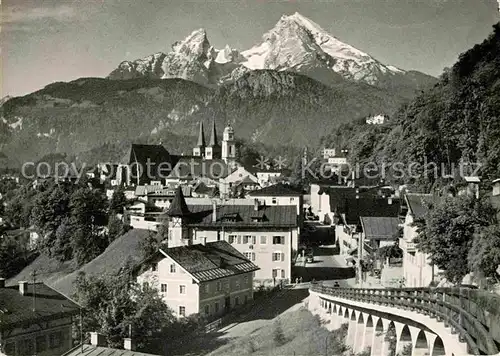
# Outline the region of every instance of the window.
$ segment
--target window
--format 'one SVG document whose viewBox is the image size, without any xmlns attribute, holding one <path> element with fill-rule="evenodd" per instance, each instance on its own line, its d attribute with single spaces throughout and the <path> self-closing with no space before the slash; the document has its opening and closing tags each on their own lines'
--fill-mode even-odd
<svg viewBox="0 0 500 356">
<path fill-rule="evenodd" d="M 261 236 L 260 241 L 261 244 L 266 244 L 267 242 L 266 236 Z"/>
<path fill-rule="evenodd" d="M 43 336 L 37 336 L 36 339 L 36 351 L 38 352 L 42 352 L 46 350 L 47 350 L 47 339 L 45 335 L 41 335 Z"/>
<path fill-rule="evenodd" d="M 62 346 L 62 332 L 56 332 L 49 335 L 49 346 L 51 349 L 58 348 Z"/>
<path fill-rule="evenodd" d="M 230 283 L 231 282 L 227 281 L 225 283 L 225 290 L 228 291 L 230 290 Z"/>
<path fill-rule="evenodd" d="M 241 244 L 241 235 L 238 235 L 237 238 L 237 243 L 240 244 Z"/>
<path fill-rule="evenodd" d="M 155 272 L 156 270 L 157 272 L 158 267 L 157 263 L 153 263 L 155 264 L 152 264 L 151 269 L 151 271 Z"/>
<path fill-rule="evenodd" d="M 205 315 L 209 315 L 210 311 L 209 305 L 205 305 L 204 311 L 205 309 Z"/>
<path fill-rule="evenodd" d="M 294 198 L 292 198 L 294 197 L 290 198 L 290 203 L 293 203 L 294 202 Z"/>
<path fill-rule="evenodd" d="M 204 290 L 205 288 L 205 293 L 209 293 L 210 289 L 209 286 L 208 282 L 207 284 L 205 284 Z"/>
<path fill-rule="evenodd" d="M 236 289 L 240 289 L 240 281 L 238 278 L 235 282 L 235 285 Z"/>
<path fill-rule="evenodd" d="M 176 271 L 176 266 L 175 264 L 171 264 L 170 267 L 170 273 L 175 273 Z"/>
<path fill-rule="evenodd" d="M 15 344 L 14 342 L 11 342 L 7 343 L 4 350 L 7 355 L 14 355 L 15 353 Z"/>
<path fill-rule="evenodd" d="M 244 284 L 247 285 L 249 284 L 249 278 L 247 274 L 245 277 L 244 275 Z"/>
<path fill-rule="evenodd" d="M 216 302 L 215 301 L 214 308 L 215 313 L 218 313 L 219 309 L 219 304 L 220 303 Z"/>
<path fill-rule="evenodd" d="M 282 269 L 281 272 L 281 278 L 283 278 L 284 280 L 285 276 L 285 270 Z"/>
<path fill-rule="evenodd" d="M 235 305 L 239 305 L 239 298 L 237 295 L 235 298 Z"/>
<path fill-rule="evenodd" d="M 161 284 L 161 293 L 167 293 L 167 284 Z"/>
<path fill-rule="evenodd" d="M 217 287 L 216 288 L 218 292 L 220 292 L 222 288 L 221 286 L 221 282 L 219 281 L 217 281 Z"/>
<path fill-rule="evenodd" d="M 252 236 L 252 244 L 255 245 L 256 243 L 256 236 Z"/>
<path fill-rule="evenodd" d="M 179 306 L 179 315 L 181 316 L 185 316 L 185 306 Z"/>
<path fill-rule="evenodd" d="M 278 269 L 273 269 L 272 272 L 272 276 L 273 278 L 277 278 L 278 274 Z"/>
<path fill-rule="evenodd" d="M 273 236 L 273 244 L 283 244 L 285 243 L 285 239 L 284 236 Z"/>
<path fill-rule="evenodd" d="M 185 294 L 186 292 L 186 286 L 184 285 L 180 285 L 179 288 L 179 293 L 181 294 Z"/>
<path fill-rule="evenodd" d="M 244 236 L 243 237 L 243 244 L 247 244 L 250 243 L 251 239 L 251 236 L 246 235 Z"/>
<path fill-rule="evenodd" d="M 255 261 L 255 253 L 253 252 L 245 252 L 244 254 L 247 259 L 251 261 Z"/>
<path fill-rule="evenodd" d="M 284 253 L 278 252 L 274 252 L 272 255 L 272 261 L 284 261 Z"/>
<path fill-rule="evenodd" d="M 30 338 L 28 338 L 23 340 L 22 341 L 22 342 L 17 344 L 20 346 L 20 353 L 17 354 L 24 355 L 33 355 L 34 353 L 34 340 Z M 53 348 L 60 347 L 58 346 L 57 346 Z"/>
<path fill-rule="evenodd" d="M 234 235 L 229 235 L 228 238 L 228 243 L 230 244 L 234 244 L 236 240 L 236 236 Z"/>
</svg>

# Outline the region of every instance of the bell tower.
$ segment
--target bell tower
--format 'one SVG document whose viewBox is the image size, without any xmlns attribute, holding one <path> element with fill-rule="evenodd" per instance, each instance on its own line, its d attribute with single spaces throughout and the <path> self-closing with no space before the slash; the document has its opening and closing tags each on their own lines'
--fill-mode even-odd
<svg viewBox="0 0 500 356">
<path fill-rule="evenodd" d="M 205 140 L 204 133 L 203 122 L 200 122 L 200 124 L 198 138 L 196 147 L 193 148 L 193 156 L 203 157 L 205 154 Z"/>
<path fill-rule="evenodd" d="M 222 150 L 222 158 L 226 164 L 231 165 L 235 163 L 236 157 L 236 146 L 234 138 L 234 131 L 231 125 L 227 125 L 223 133 Z"/>
<path fill-rule="evenodd" d="M 205 149 L 205 158 L 209 160 L 222 158 L 221 157 L 221 148 L 217 141 L 217 135 L 215 121 L 213 121 L 212 129 L 210 138 L 208 146 Z"/>
<path fill-rule="evenodd" d="M 187 225 L 187 221 L 189 218 L 190 212 L 182 192 L 181 185 L 176 189 L 176 194 L 167 212 L 170 219 L 168 229 L 168 247 L 173 247 L 191 245 L 190 233 Z"/>
</svg>

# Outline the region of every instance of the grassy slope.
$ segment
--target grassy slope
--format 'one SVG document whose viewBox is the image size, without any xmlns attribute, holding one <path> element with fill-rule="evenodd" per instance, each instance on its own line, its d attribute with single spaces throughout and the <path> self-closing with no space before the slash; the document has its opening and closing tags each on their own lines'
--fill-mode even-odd
<svg viewBox="0 0 500 356">
<path fill-rule="evenodd" d="M 341 354 L 343 340 L 343 336 L 340 331 L 330 332 L 323 327 L 318 317 L 313 315 L 305 307 L 301 309 L 283 314 L 271 323 L 259 329 L 248 335 L 232 340 L 227 344 L 209 354 L 209 356 L 233 356 L 248 355 L 255 356 L 267 355 L 271 356 L 286 355 L 324 355 L 327 349 L 329 354 L 336 355 Z"/>
<path fill-rule="evenodd" d="M 37 279 L 44 282 L 50 286 L 66 295 L 70 296 L 74 293 L 73 284 L 76 277 L 79 272 L 84 272 L 88 275 L 98 276 L 105 274 L 111 274 L 118 273 L 123 266 L 129 261 L 133 263 L 138 262 L 143 258 L 139 243 L 143 239 L 150 233 L 148 230 L 137 229 L 133 229 L 128 232 L 111 243 L 105 251 L 99 256 L 85 265 L 77 269 L 69 262 L 61 263 L 44 255 L 39 256 L 35 261 L 24 269 L 15 277 L 8 281 L 10 285 L 22 280 L 32 280 L 31 274 L 35 269 L 39 277 Z"/>
</svg>

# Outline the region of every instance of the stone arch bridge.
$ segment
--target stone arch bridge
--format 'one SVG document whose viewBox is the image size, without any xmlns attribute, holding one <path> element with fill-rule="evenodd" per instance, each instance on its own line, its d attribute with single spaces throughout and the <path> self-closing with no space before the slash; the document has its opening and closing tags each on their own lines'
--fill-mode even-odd
<svg viewBox="0 0 500 356">
<path fill-rule="evenodd" d="M 311 284 L 308 308 L 326 321 L 326 327 L 330 330 L 337 329 L 347 324 L 347 343 L 356 354 L 370 350 L 371 356 L 387 356 L 392 350 L 400 354 L 415 356 L 468 355 L 499 355 L 500 339 L 500 296 L 483 291 L 463 288 L 419 288 L 385 289 L 339 288 L 324 286 L 320 284 Z"/>
</svg>

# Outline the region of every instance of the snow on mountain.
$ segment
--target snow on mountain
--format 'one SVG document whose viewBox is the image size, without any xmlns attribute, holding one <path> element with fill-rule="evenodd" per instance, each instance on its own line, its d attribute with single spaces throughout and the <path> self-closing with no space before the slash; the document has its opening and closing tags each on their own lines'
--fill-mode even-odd
<svg viewBox="0 0 500 356">
<path fill-rule="evenodd" d="M 166 54 L 160 52 L 142 59 L 122 62 L 107 78 L 114 79 L 127 79 L 141 77 L 162 79 L 167 78 L 182 78 L 206 85 L 214 85 L 236 80 L 243 74 L 252 70 L 268 69 L 282 71 L 293 71 L 307 75 L 328 85 L 336 83 L 342 78 L 349 80 L 358 81 L 398 91 L 408 89 L 410 93 L 421 83 L 434 79 L 418 72 L 408 72 L 390 65 L 385 65 L 363 51 L 341 41 L 328 33 L 313 21 L 296 13 L 288 16 L 284 15 L 272 29 L 264 34 L 261 43 L 247 50 L 239 52 L 228 45 L 223 49 L 219 50 L 211 46 L 204 29 L 195 30 L 183 40 L 173 44 L 172 51 Z"/>
<path fill-rule="evenodd" d="M 250 69 L 300 70 L 304 68 L 327 68 L 339 74 L 347 79 L 364 81 L 372 84 L 376 83 L 380 75 L 395 73 L 404 73 L 404 71 L 393 66 L 386 66 L 379 62 L 369 55 L 354 47 L 342 42 L 335 37 L 329 34 L 317 24 L 296 12 L 295 14 L 288 16 L 282 16 L 277 25 L 263 36 L 263 42 L 252 48 L 241 53 L 246 59 L 242 64 Z"/>
</svg>

